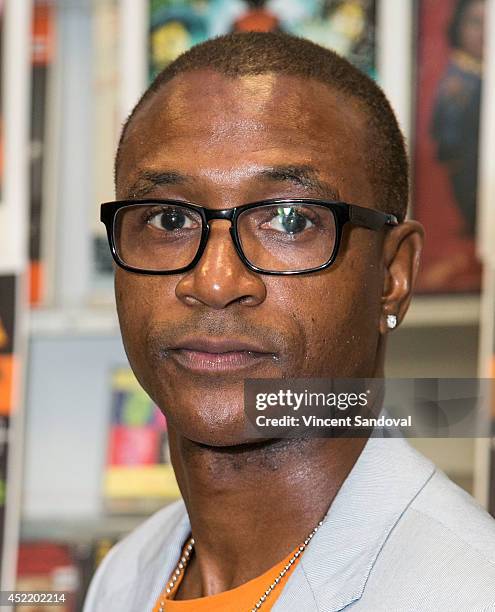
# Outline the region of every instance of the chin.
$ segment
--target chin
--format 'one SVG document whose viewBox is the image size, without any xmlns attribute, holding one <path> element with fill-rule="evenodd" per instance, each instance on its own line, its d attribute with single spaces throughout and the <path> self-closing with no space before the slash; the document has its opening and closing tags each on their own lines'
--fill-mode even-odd
<svg viewBox="0 0 495 612">
<path fill-rule="evenodd" d="M 201 446 L 219 450 L 231 451 L 234 452 L 234 449 L 241 449 L 247 447 L 252 447 L 269 442 L 269 440 L 261 440 L 258 438 L 243 437 L 236 435 L 225 435 L 225 432 L 219 432 L 218 436 L 205 435 L 194 438 L 188 437 L 189 440 Z"/>
<path fill-rule="evenodd" d="M 260 435 L 253 427 L 246 415 L 244 408 L 244 395 L 242 385 L 236 380 L 228 387 L 215 385 L 212 389 L 198 388 L 191 382 L 187 385 L 178 385 L 176 381 L 171 385 L 165 383 L 158 386 L 146 385 L 146 379 L 141 379 L 140 383 L 163 413 L 167 420 L 169 429 L 173 429 L 175 435 L 201 445 L 213 447 L 230 447 L 256 443 L 260 441 Z"/>
<path fill-rule="evenodd" d="M 246 416 L 242 406 L 231 406 L 220 411 L 216 408 L 203 406 L 198 410 L 198 405 L 183 406 L 177 409 L 180 404 L 176 403 L 176 409 L 163 411 L 170 427 L 176 436 L 189 440 L 203 446 L 214 447 L 232 447 L 256 443 L 260 441 L 259 435 L 253 429 Z"/>
<path fill-rule="evenodd" d="M 248 426 L 242 414 L 242 418 L 233 422 L 232 419 L 227 423 L 217 421 L 213 424 L 209 421 L 198 421 L 191 426 L 191 421 L 185 423 L 183 418 L 175 419 L 168 417 L 176 434 L 191 441 L 203 446 L 216 447 L 230 447 L 237 446 L 259 442 L 259 437 L 253 435 L 249 430 Z"/>
</svg>

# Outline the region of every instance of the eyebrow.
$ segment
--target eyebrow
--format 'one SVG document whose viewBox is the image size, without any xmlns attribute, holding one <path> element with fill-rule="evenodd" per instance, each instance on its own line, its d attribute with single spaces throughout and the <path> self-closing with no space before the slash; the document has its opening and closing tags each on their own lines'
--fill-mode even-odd
<svg viewBox="0 0 495 612">
<path fill-rule="evenodd" d="M 316 169 L 308 165 L 280 165 L 265 169 L 256 175 L 261 178 L 279 182 L 290 182 L 296 185 L 317 193 L 321 196 L 335 200 L 341 200 L 338 189 L 321 180 Z"/>
<path fill-rule="evenodd" d="M 325 198 L 329 198 L 337 201 L 341 199 L 338 189 L 321 180 L 316 169 L 308 165 L 278 165 L 252 173 L 251 178 L 283 183 L 288 182 L 312 191 Z M 182 185 L 194 182 L 193 177 L 174 170 L 162 171 L 154 171 L 146 170 L 141 172 L 136 180 L 128 190 L 132 198 L 142 198 L 149 194 L 156 186 Z"/>
<path fill-rule="evenodd" d="M 177 171 L 170 170 L 172 171 L 142 171 L 135 182 L 131 186 L 128 191 L 132 198 L 143 198 L 157 186 L 174 185 L 182 185 L 191 182 L 192 178 Z"/>
</svg>

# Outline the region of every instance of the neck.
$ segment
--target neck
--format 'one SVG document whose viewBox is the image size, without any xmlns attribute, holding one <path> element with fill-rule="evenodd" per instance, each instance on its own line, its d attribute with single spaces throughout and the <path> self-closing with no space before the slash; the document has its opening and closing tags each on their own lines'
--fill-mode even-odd
<svg viewBox="0 0 495 612">
<path fill-rule="evenodd" d="M 179 484 L 188 512 L 195 541 L 195 553 L 181 587 L 181 598 L 206 596 L 233 588 L 263 573 L 286 556 L 302 542 L 324 516 L 367 441 L 356 439 L 292 439 L 252 445 L 224 448 L 202 446 L 180 437 L 172 428 L 169 432 L 172 460 Z"/>
</svg>

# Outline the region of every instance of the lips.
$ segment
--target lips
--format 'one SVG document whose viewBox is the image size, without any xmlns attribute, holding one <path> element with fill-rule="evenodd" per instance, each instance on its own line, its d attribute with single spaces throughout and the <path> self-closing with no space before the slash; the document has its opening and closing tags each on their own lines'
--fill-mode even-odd
<svg viewBox="0 0 495 612">
<path fill-rule="evenodd" d="M 256 366 L 263 362 L 277 360 L 277 354 L 268 348 L 248 340 L 227 338 L 218 339 L 210 338 L 188 338 L 169 348 L 167 352 L 174 360 L 187 369 L 200 372 L 223 372 Z"/>
</svg>

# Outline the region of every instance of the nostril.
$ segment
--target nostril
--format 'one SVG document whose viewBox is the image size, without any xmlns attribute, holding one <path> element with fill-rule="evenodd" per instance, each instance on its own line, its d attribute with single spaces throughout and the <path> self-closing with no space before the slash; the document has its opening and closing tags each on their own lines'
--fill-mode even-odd
<svg viewBox="0 0 495 612">
<path fill-rule="evenodd" d="M 259 302 L 254 298 L 255 297 L 250 295 L 246 295 L 239 298 L 239 303 L 242 305 L 249 306 L 257 304 Z"/>
</svg>

